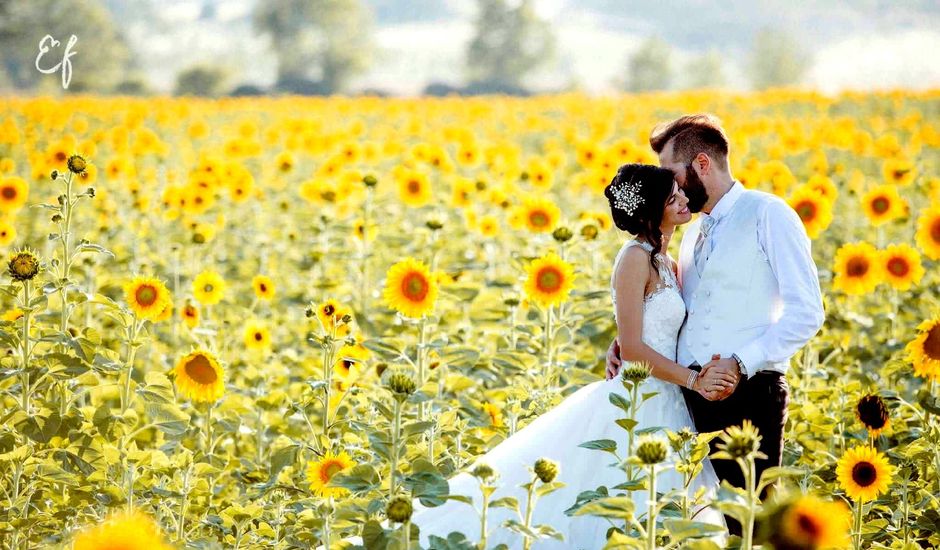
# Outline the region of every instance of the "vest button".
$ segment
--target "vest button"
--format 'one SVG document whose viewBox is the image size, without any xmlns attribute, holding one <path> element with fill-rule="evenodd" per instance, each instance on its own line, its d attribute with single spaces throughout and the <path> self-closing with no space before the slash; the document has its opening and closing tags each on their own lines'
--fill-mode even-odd
<svg viewBox="0 0 940 550">
<path fill-rule="evenodd" d="M 706 290 L 706 295 L 709 296 L 711 296 L 711 292 L 709 289 L 707 292 Z"/>
</svg>

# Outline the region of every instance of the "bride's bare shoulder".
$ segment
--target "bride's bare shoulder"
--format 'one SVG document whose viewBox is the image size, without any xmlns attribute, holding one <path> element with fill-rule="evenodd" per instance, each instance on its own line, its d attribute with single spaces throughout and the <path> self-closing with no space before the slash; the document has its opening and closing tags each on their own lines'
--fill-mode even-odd
<svg viewBox="0 0 940 550">
<path fill-rule="evenodd" d="M 648 270 L 650 254 L 640 246 L 634 245 L 626 248 L 621 256 L 615 269 L 616 277 L 619 280 L 626 276 L 635 281 L 639 276 L 644 283 L 649 276 Z"/>
</svg>

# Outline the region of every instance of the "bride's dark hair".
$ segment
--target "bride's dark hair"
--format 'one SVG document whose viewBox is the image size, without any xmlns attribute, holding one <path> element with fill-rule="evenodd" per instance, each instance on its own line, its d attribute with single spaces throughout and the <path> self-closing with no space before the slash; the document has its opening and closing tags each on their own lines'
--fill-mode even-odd
<svg viewBox="0 0 940 550">
<path fill-rule="evenodd" d="M 654 247 L 649 260 L 655 271 L 658 267 L 655 253 L 662 247 L 662 234 L 660 227 L 666 202 L 672 193 L 674 178 L 673 171 L 652 165 L 634 163 L 621 166 L 609 185 L 605 188 L 604 193 L 608 199 L 614 224 L 620 229 L 642 238 Z M 618 205 L 617 194 L 623 195 L 629 190 L 635 194 L 635 207 L 630 211 L 622 208 L 623 204 Z"/>
</svg>

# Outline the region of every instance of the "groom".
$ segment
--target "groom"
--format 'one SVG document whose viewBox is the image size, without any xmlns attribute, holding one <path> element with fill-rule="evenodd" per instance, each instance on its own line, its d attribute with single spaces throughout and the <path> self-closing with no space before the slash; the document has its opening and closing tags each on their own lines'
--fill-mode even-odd
<svg viewBox="0 0 940 550">
<path fill-rule="evenodd" d="M 817 333 L 825 320 L 816 266 L 812 258 L 810 241 L 798 215 L 781 199 L 769 193 L 747 189 L 733 178 L 729 165 L 729 142 L 717 118 L 709 115 L 689 115 L 658 126 L 651 132 L 650 145 L 659 156 L 660 165 L 673 171 L 688 200 L 690 211 L 703 213 L 688 228 L 681 241 L 678 264 L 682 295 L 687 307 L 687 317 L 678 338 L 677 362 L 697 370 L 719 369 L 735 376 L 736 383 L 713 401 L 682 388 L 698 432 L 719 431 L 749 419 L 760 432 L 760 450 L 769 458 L 756 460 L 757 479 L 766 468 L 781 465 L 784 429 L 790 390 L 785 376 L 791 357 Z M 740 488 L 745 484 L 738 464 L 728 459 L 712 461 L 718 477 Z M 740 524 L 728 518 L 730 533 L 740 535 Z M 712 440 L 713 453 L 719 440 Z"/>
</svg>

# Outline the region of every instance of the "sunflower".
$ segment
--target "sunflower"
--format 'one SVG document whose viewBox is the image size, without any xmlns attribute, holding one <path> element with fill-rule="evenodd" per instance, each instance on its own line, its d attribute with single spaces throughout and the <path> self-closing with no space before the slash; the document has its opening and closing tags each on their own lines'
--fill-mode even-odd
<svg viewBox="0 0 940 550">
<path fill-rule="evenodd" d="M 271 278 L 265 275 L 260 275 L 260 274 L 253 277 L 252 282 L 252 286 L 256 296 L 260 299 L 265 300 L 270 300 L 274 297 L 275 291 L 275 287 Z"/>
<path fill-rule="evenodd" d="M 490 425 L 493 427 L 502 427 L 504 424 L 502 418 L 502 414 L 499 407 L 488 402 L 487 402 L 482 405 L 483 411 L 489 416 L 490 420 Z"/>
<path fill-rule="evenodd" d="M 317 305 L 316 314 L 325 331 L 329 332 L 334 329 L 344 325 L 339 322 L 343 316 L 350 313 L 345 306 L 341 305 L 337 300 L 331 298 Z"/>
<path fill-rule="evenodd" d="M 780 517 L 780 524 L 774 535 L 775 547 L 795 549 L 845 548 L 849 542 L 849 530 L 851 523 L 851 515 L 845 504 L 840 501 L 826 501 L 811 495 L 802 495 L 786 505 Z"/>
<path fill-rule="evenodd" d="M 246 323 L 243 335 L 244 344 L 247 349 L 254 350 L 265 350 L 271 347 L 271 340 L 270 331 L 264 323 L 256 320 L 251 320 Z"/>
<path fill-rule="evenodd" d="M 916 239 L 919 246 L 929 258 L 936 260 L 940 260 L 940 206 L 934 206 L 923 211 L 918 220 L 918 228 L 916 234 Z"/>
<path fill-rule="evenodd" d="M 864 395 L 858 402 L 856 406 L 856 415 L 859 420 L 866 428 L 872 437 L 878 437 L 883 431 L 887 429 L 890 423 L 890 418 L 888 409 L 883 399 L 876 394 Z"/>
<path fill-rule="evenodd" d="M 835 255 L 834 268 L 835 277 L 833 284 L 835 289 L 854 295 L 864 294 L 874 290 L 881 281 L 881 264 L 877 261 L 878 251 L 870 244 L 866 242 L 846 244 L 839 248 Z"/>
<path fill-rule="evenodd" d="M 29 188 L 28 184 L 22 178 L 13 176 L 0 178 L 0 211 L 7 212 L 14 212 L 19 210 L 26 204 Z"/>
<path fill-rule="evenodd" d="M 534 199 L 525 199 L 522 205 L 517 208 L 515 213 L 522 226 L 535 233 L 547 233 L 552 231 L 559 220 L 561 213 L 560 209 L 555 203 L 548 199 L 540 198 Z"/>
<path fill-rule="evenodd" d="M 914 367 L 915 374 L 920 377 L 929 378 L 940 381 L 940 316 L 923 322 L 917 327 L 919 335 L 905 347 L 909 358 Z"/>
<path fill-rule="evenodd" d="M 351 345 L 345 344 L 337 351 L 337 356 L 334 362 L 334 370 L 340 377 L 343 381 L 348 382 L 354 381 L 362 371 L 361 367 L 364 361 L 369 355 L 367 348 L 360 345 Z"/>
<path fill-rule="evenodd" d="M 487 215 L 480 218 L 476 228 L 483 237 L 496 237 L 499 233 L 499 221 L 494 215 Z"/>
<path fill-rule="evenodd" d="M 310 463 L 307 467 L 306 473 L 309 481 L 311 490 L 317 495 L 323 497 L 341 497 L 348 493 L 347 488 L 327 486 L 332 478 L 337 474 L 353 467 L 355 463 L 345 451 L 336 455 L 331 449 L 320 460 Z"/>
<path fill-rule="evenodd" d="M 819 174 L 815 174 L 806 182 L 805 187 L 819 192 L 832 204 L 834 204 L 838 196 L 839 190 L 829 177 Z"/>
<path fill-rule="evenodd" d="M 393 265 L 388 271 L 386 277 L 386 284 L 383 295 L 388 306 L 411 318 L 419 318 L 429 313 L 433 310 L 438 294 L 438 284 L 428 268 L 423 262 L 409 257 Z"/>
<path fill-rule="evenodd" d="M 836 472 L 839 483 L 849 497 L 858 502 L 870 501 L 886 491 L 890 484 L 893 469 L 884 456 L 874 448 L 866 446 L 856 446 L 846 452 L 837 464 Z"/>
<path fill-rule="evenodd" d="M 885 160 L 882 170 L 885 181 L 891 184 L 898 185 L 906 185 L 912 182 L 917 174 L 912 163 L 906 159 L 896 158 L 890 158 Z"/>
<path fill-rule="evenodd" d="M 864 211 L 874 226 L 878 226 L 887 223 L 904 215 L 905 211 L 905 201 L 899 194 L 896 187 L 892 185 L 883 185 L 873 189 L 864 195 L 862 199 L 862 204 Z"/>
<path fill-rule="evenodd" d="M 398 186 L 399 196 L 404 204 L 411 207 L 419 207 L 429 203 L 432 197 L 430 182 L 427 175 L 413 169 L 402 174 L 398 179 Z"/>
<path fill-rule="evenodd" d="M 884 275 L 887 282 L 893 287 L 901 291 L 909 290 L 912 285 L 919 283 L 925 273 L 925 269 L 923 268 L 920 255 L 916 249 L 907 244 L 895 244 L 890 246 L 885 250 L 880 252 Z"/>
<path fill-rule="evenodd" d="M 178 361 L 173 371 L 177 388 L 184 396 L 194 401 L 211 403 L 221 398 L 224 393 L 224 369 L 213 353 L 201 348 L 195 350 L 184 356 Z"/>
<path fill-rule="evenodd" d="M 210 305 L 220 303 L 226 287 L 225 281 L 218 272 L 206 270 L 197 275 L 193 282 L 193 292 L 196 299 L 201 303 L 205 305 Z"/>
<path fill-rule="evenodd" d="M 14 225 L 4 220 L 0 220 L 0 246 L 9 246 L 16 238 L 16 230 Z"/>
<path fill-rule="evenodd" d="M 158 526 L 151 518 L 138 511 L 115 515 L 100 524 L 86 528 L 77 535 L 74 541 L 74 550 L 169 550 L 173 548 L 166 543 Z"/>
<path fill-rule="evenodd" d="M 796 211 L 803 223 L 809 237 L 815 240 L 831 223 L 833 218 L 832 211 L 832 204 L 817 190 L 805 186 L 796 189 L 792 194 L 788 202 L 792 208 Z"/>
<path fill-rule="evenodd" d="M 2 320 L 6 321 L 13 322 L 17 320 L 24 315 L 24 311 L 15 307 L 5 312 L 2 316 Z"/>
<path fill-rule="evenodd" d="M 140 318 L 154 321 L 163 311 L 170 299 L 170 292 L 161 280 L 147 276 L 137 276 L 124 285 L 125 298 L 129 306 Z"/>
<path fill-rule="evenodd" d="M 182 317 L 186 324 L 190 329 L 195 328 L 199 322 L 199 311 L 197 306 L 190 301 L 188 301 L 182 310 Z"/>
<path fill-rule="evenodd" d="M 575 276 L 573 266 L 563 260 L 553 251 L 546 255 L 531 262 L 528 268 L 528 275 L 524 287 L 527 297 L 545 307 L 560 303 L 566 300 L 573 286 L 573 280 Z"/>
<path fill-rule="evenodd" d="M 172 299 L 168 299 L 165 303 L 162 309 L 151 321 L 156 322 L 165 321 L 171 319 L 173 315 L 173 304 Z"/>
</svg>

